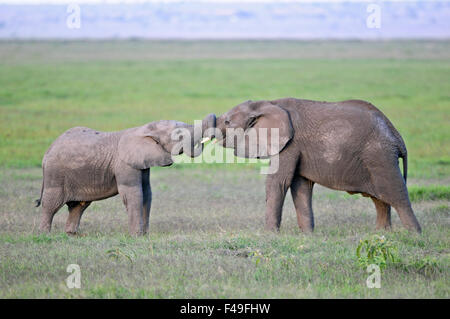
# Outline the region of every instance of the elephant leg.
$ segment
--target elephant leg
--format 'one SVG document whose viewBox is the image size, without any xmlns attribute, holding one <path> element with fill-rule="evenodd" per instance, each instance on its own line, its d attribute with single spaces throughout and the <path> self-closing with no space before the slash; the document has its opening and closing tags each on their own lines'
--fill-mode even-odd
<svg viewBox="0 0 450 319">
<path fill-rule="evenodd" d="M 301 176 L 295 176 L 292 182 L 290 187 L 291 193 L 296 211 L 297 216 L 297 220 L 299 228 L 304 232 L 308 233 L 313 231 L 314 227 L 314 219 L 312 207 L 312 194 L 313 190 L 314 182 L 311 181 Z"/>
<path fill-rule="evenodd" d="M 265 226 L 266 230 L 277 231 L 279 230 L 281 223 L 282 214 L 282 210 L 287 189 L 289 186 L 282 183 L 278 181 L 270 175 L 266 178 L 266 205 Z"/>
<path fill-rule="evenodd" d="M 128 216 L 128 220 L 129 230 L 130 235 L 134 235 L 138 236 L 144 234 L 144 228 L 143 215 L 142 211 L 143 209 L 143 199 L 142 186 L 136 187 L 121 186 L 119 189 L 119 194 L 121 195 L 122 199 L 127 211 Z"/>
<path fill-rule="evenodd" d="M 151 210 L 152 195 L 150 181 L 149 179 L 150 171 L 151 170 L 147 169 L 142 171 L 142 181 L 143 203 L 143 210 L 142 208 L 143 216 L 143 232 L 144 234 L 148 233 L 149 227 L 150 210 Z"/>
<path fill-rule="evenodd" d="M 409 199 L 408 192 L 405 182 L 398 166 L 391 165 L 393 166 L 391 167 L 375 170 L 372 174 L 374 177 L 372 181 L 376 190 L 376 197 L 381 201 L 395 208 L 404 227 L 410 230 L 413 230 L 419 233 L 421 232 L 421 228 L 412 209 Z"/>
<path fill-rule="evenodd" d="M 371 197 L 371 198 L 375 205 L 376 209 L 377 216 L 376 219 L 376 229 L 391 229 L 391 207 L 390 205 L 383 202 L 374 197 Z"/>
<path fill-rule="evenodd" d="M 43 195 L 41 201 L 42 206 L 42 210 L 39 230 L 42 232 L 50 232 L 52 224 L 53 218 L 57 211 L 64 205 L 63 198 L 62 190 L 58 189 L 44 189 Z"/>
<path fill-rule="evenodd" d="M 92 202 L 86 202 L 82 201 L 84 202 L 69 202 L 67 203 L 69 210 L 69 215 L 66 221 L 65 230 L 66 234 L 73 235 L 77 233 L 82 215 L 85 210 L 91 203 Z"/>
<path fill-rule="evenodd" d="M 127 210 L 129 230 L 130 235 L 138 236 L 144 234 L 143 207 L 144 202 L 143 200 L 142 173 L 140 170 L 136 170 L 129 168 L 131 169 L 125 169 L 118 175 L 116 177 L 118 184 L 118 191 Z"/>
<path fill-rule="evenodd" d="M 288 149 L 279 154 L 279 166 L 277 172 L 268 175 L 266 179 L 266 205 L 265 226 L 266 230 L 274 231 L 278 231 L 281 224 L 282 214 L 282 210 L 287 190 L 291 185 L 292 180 L 296 171 L 298 159 L 298 155 L 293 147 L 292 150 Z"/>
<path fill-rule="evenodd" d="M 394 202 L 391 205 L 395 208 L 404 227 L 410 230 L 416 231 L 417 233 L 421 233 L 421 227 L 412 209 L 411 204 L 410 204 L 408 195 L 406 195 L 406 197 L 402 200 Z"/>
</svg>

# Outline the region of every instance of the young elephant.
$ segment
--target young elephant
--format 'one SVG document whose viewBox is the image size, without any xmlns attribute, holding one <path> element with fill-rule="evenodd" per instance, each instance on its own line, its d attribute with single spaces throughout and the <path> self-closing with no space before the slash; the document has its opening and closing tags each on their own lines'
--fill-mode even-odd
<svg viewBox="0 0 450 319">
<path fill-rule="evenodd" d="M 260 139 L 249 139 L 251 128 L 255 128 L 258 135 L 268 132 L 267 139 L 267 157 L 278 155 L 279 167 L 278 171 L 266 177 L 266 229 L 276 230 L 280 227 L 283 204 L 286 192 L 290 188 L 296 210 L 299 227 L 305 232 L 313 231 L 314 223 L 311 198 L 314 184 L 317 183 L 332 189 L 346 191 L 352 194 L 359 193 L 372 199 L 375 205 L 377 213 L 376 228 L 391 228 L 390 207 L 395 208 L 404 226 L 421 233 L 420 226 L 412 210 L 406 186 L 407 166 L 407 152 L 402 137 L 383 113 L 370 103 L 359 100 L 351 100 L 339 102 L 323 102 L 290 98 L 270 101 L 247 101 L 235 107 L 217 119 L 217 128 L 222 137 L 219 142 L 222 146 L 235 148 L 235 154 L 242 150 L 241 155 L 249 157 L 261 157 L 259 151 L 252 152 L 248 149 L 253 147 L 261 148 Z M 243 138 L 234 143 L 234 137 L 227 135 L 228 129 L 240 129 L 245 134 Z M 275 144 L 270 136 L 271 129 L 278 129 L 278 137 Z M 403 158 L 403 178 L 398 164 L 398 157 Z"/>
<path fill-rule="evenodd" d="M 149 123 L 143 126 L 116 132 L 100 132 L 89 128 L 81 127 L 71 128 L 56 139 L 46 152 L 43 159 L 43 179 L 41 197 L 37 202 L 38 207 L 42 202 L 42 213 L 40 227 L 41 231 L 50 231 L 54 214 L 66 203 L 69 209 L 65 230 L 69 235 L 77 232 L 82 214 L 92 201 L 101 200 L 120 194 L 128 214 L 129 228 L 130 234 L 139 235 L 147 233 L 149 225 L 149 216 L 152 197 L 149 179 L 150 167 L 157 166 L 169 166 L 173 163 L 172 156 L 185 153 L 192 157 L 199 155 L 203 146 L 195 147 L 202 137 L 200 130 L 194 130 L 194 126 L 174 121 L 158 121 Z M 215 117 L 212 113 L 202 121 L 202 133 L 208 128 L 215 126 Z M 172 132 L 178 136 L 180 140 L 173 140 Z M 181 135 L 182 129 L 189 134 Z M 191 148 L 183 149 L 183 145 L 187 145 Z"/>
</svg>

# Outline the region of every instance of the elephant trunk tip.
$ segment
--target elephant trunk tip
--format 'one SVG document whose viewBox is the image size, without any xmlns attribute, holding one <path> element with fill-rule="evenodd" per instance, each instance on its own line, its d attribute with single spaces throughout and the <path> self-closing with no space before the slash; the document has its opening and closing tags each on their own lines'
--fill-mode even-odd
<svg viewBox="0 0 450 319">
<path fill-rule="evenodd" d="M 202 136 L 205 138 L 211 139 L 214 138 L 214 130 L 216 127 L 216 115 L 213 113 L 209 114 L 208 114 L 203 121 L 202 130 Z"/>
</svg>

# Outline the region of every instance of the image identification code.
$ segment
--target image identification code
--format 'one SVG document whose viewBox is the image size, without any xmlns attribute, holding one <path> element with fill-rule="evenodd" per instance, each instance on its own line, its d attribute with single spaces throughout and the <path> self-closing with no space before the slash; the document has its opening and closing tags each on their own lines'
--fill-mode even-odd
<svg viewBox="0 0 450 319">
<path fill-rule="evenodd" d="M 221 312 L 225 314 L 268 314 L 270 310 L 270 304 L 252 304 L 248 303 L 242 304 L 233 304 L 225 303 L 222 307 L 218 307 L 210 305 L 195 305 L 188 303 L 185 305 L 181 306 L 180 311 L 181 314 L 204 314 L 208 316 L 208 317 L 212 316 L 214 312 Z"/>
</svg>

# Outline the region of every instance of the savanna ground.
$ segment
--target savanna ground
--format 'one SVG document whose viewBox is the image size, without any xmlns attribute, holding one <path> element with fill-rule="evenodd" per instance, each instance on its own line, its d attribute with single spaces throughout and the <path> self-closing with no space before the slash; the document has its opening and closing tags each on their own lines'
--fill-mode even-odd
<svg viewBox="0 0 450 319">
<path fill-rule="evenodd" d="M 450 293 L 450 222 L 450 129 L 450 42 L 414 41 L 381 42 L 203 41 L 4 42 L 0 43 L 0 298 L 141 298 L 448 298 Z M 39 197 L 42 176 L 40 162 L 46 149 L 59 134 L 72 126 L 86 126 L 102 130 L 118 130 L 161 119 L 175 119 L 191 123 L 211 112 L 219 114 L 248 99 L 273 99 L 287 96 L 330 101 L 358 98 L 372 102 L 388 116 L 405 139 L 409 154 L 409 188 L 414 210 L 423 228 L 423 235 L 408 234 L 393 211 L 393 232 L 375 232 L 375 210 L 370 200 L 316 186 L 313 200 L 316 224 L 315 234 L 305 235 L 299 232 L 290 193 L 286 199 L 281 232 L 277 234 L 264 232 L 264 179 L 256 164 L 176 164 L 171 167 L 152 169 L 151 180 L 154 196 L 149 237 L 135 238 L 127 236 L 127 218 L 119 197 L 92 203 L 81 220 L 80 237 L 67 237 L 63 231 L 67 211 L 64 207 L 55 217 L 51 235 L 38 234 L 40 208 L 34 208 L 34 200 Z M 380 290 L 366 287 L 367 271 L 358 265 L 355 251 L 360 239 L 383 234 L 397 249 L 398 262 L 388 264 L 382 275 Z M 68 289 L 65 284 L 68 264 L 80 264 L 82 289 Z"/>
</svg>

